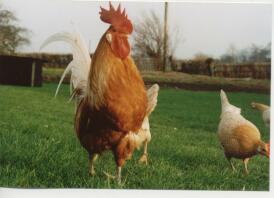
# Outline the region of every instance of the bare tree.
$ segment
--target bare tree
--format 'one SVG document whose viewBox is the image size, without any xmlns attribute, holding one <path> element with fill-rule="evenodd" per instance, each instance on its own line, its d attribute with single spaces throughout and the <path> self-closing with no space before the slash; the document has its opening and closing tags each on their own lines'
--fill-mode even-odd
<svg viewBox="0 0 274 198">
<path fill-rule="evenodd" d="M 18 20 L 14 14 L 10 11 L 9 10 L 5 10 L 1 4 L 0 5 L 0 53 L 5 54 L 10 54 L 15 52 L 18 48 L 22 46 L 30 43 L 30 42 L 27 36 L 29 32 L 26 28 L 21 27 L 17 25 Z"/>
<path fill-rule="evenodd" d="M 140 21 L 134 25 L 135 32 L 133 35 L 133 43 L 134 41 L 133 51 L 134 55 L 138 57 L 148 57 L 157 60 L 159 67 L 155 69 L 162 69 L 163 62 L 164 44 L 164 38 L 163 21 L 158 17 L 154 11 L 151 11 L 148 15 L 146 12 Z M 169 58 L 172 57 L 180 40 L 179 35 L 179 30 L 178 28 L 171 32 L 174 34 L 170 35 L 170 30 L 167 35 L 167 55 Z"/>
<path fill-rule="evenodd" d="M 249 61 L 252 62 L 266 62 L 270 61 L 271 57 L 271 43 L 269 43 L 264 47 L 253 44 L 251 45 L 250 50 L 250 54 Z"/>
<path fill-rule="evenodd" d="M 227 52 L 220 57 L 220 61 L 226 63 L 245 63 L 264 62 L 270 62 L 271 60 L 271 42 L 270 42 L 265 46 L 259 46 L 255 44 L 252 44 L 248 47 L 244 48 L 240 50 L 236 50 L 236 48 L 232 45 L 228 48 Z"/>
</svg>

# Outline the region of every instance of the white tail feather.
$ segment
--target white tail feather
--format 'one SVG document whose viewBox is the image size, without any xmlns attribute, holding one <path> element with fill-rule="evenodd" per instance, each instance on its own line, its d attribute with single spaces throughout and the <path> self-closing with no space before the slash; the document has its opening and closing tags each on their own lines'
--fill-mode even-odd
<svg viewBox="0 0 274 198">
<path fill-rule="evenodd" d="M 70 77 L 71 90 L 77 88 L 81 89 L 82 93 L 85 94 L 88 75 L 91 63 L 91 59 L 87 48 L 81 35 L 78 31 L 75 30 L 74 33 L 64 32 L 57 33 L 53 35 L 46 39 L 44 43 L 42 44 L 40 49 L 44 48 L 44 47 L 53 42 L 60 41 L 62 41 L 70 44 L 72 49 L 73 59 L 68 65 L 63 74 L 59 82 L 58 86 L 56 90 L 55 96 L 57 95 L 60 88 L 60 86 L 64 79 L 67 73 L 71 71 L 71 79 Z"/>
<path fill-rule="evenodd" d="M 55 93 L 55 97 L 56 97 L 59 91 L 61 84 L 63 81 L 66 75 L 70 70 L 71 72 L 71 67 L 74 66 L 70 63 L 66 68 L 63 73 L 59 82 Z M 70 86 L 72 82 L 70 79 Z M 71 88 L 70 91 L 71 92 L 72 92 Z"/>
</svg>

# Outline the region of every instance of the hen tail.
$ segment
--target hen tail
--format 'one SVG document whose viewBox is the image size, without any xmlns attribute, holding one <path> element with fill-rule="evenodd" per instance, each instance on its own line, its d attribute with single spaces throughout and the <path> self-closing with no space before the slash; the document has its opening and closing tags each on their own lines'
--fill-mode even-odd
<svg viewBox="0 0 274 198">
<path fill-rule="evenodd" d="M 148 104 L 147 111 L 147 115 L 148 117 L 155 108 L 157 104 L 158 93 L 159 91 L 159 86 L 158 84 L 154 84 L 152 87 L 147 90 Z"/>
<path fill-rule="evenodd" d="M 229 101 L 227 97 L 225 92 L 221 89 L 220 93 L 221 101 L 222 106 L 229 104 Z"/>
<path fill-rule="evenodd" d="M 221 103 L 221 107 L 222 109 L 220 118 L 222 119 L 223 115 L 228 112 L 236 114 L 241 114 L 241 109 L 229 103 L 229 101 L 226 94 L 222 89 L 220 92 Z"/>
<path fill-rule="evenodd" d="M 68 65 L 63 73 L 56 90 L 55 97 L 57 96 L 60 86 L 62 83 L 67 73 L 71 72 L 71 77 L 70 82 L 73 92 L 73 94 L 79 99 L 86 95 L 86 90 L 88 75 L 91 63 L 91 60 L 90 55 L 83 39 L 81 35 L 76 29 L 73 33 L 67 32 L 62 32 L 54 34 L 45 40 L 45 42 L 41 45 L 40 49 L 44 48 L 46 46 L 51 43 L 58 41 L 62 41 L 67 43 L 70 44 L 72 51 L 73 59 Z"/>
<path fill-rule="evenodd" d="M 130 141 L 135 143 L 136 148 L 139 148 L 140 146 L 145 140 L 149 142 L 151 139 L 150 127 L 149 120 L 149 116 L 153 111 L 155 108 L 157 104 L 157 100 L 159 89 L 159 85 L 157 84 L 155 84 L 147 90 L 148 104 L 148 105 L 145 118 L 144 119 L 141 128 L 137 131 L 133 133 L 129 133 L 127 137 L 131 140 Z"/>
</svg>

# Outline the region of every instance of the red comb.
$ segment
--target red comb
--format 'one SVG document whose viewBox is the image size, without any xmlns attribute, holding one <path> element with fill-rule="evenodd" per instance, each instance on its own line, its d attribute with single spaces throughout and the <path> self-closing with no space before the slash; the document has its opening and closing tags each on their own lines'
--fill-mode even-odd
<svg viewBox="0 0 274 198">
<path fill-rule="evenodd" d="M 108 23 L 112 25 L 116 31 L 123 33 L 129 34 L 132 33 L 133 29 L 133 27 L 130 20 L 128 19 L 124 9 L 122 13 L 120 3 L 116 11 L 112 5 L 110 1 L 109 4 L 109 10 L 103 9 L 105 8 L 100 7 L 101 9 L 100 14 L 100 18 L 103 22 Z"/>
</svg>

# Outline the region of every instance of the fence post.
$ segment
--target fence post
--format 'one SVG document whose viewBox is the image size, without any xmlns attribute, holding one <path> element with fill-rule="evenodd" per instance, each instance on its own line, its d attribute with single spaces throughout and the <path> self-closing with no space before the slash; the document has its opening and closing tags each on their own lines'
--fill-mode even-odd
<svg viewBox="0 0 274 198">
<path fill-rule="evenodd" d="M 34 83 L 35 79 L 35 71 L 36 63 L 33 59 L 32 61 L 31 74 L 31 87 L 34 87 L 35 81 Z"/>
<path fill-rule="evenodd" d="M 166 71 L 167 59 L 167 35 L 168 37 L 167 32 L 167 23 L 168 7 L 168 2 L 165 2 L 165 6 L 164 21 L 164 42 L 163 57 L 163 69 L 164 73 Z"/>
</svg>

